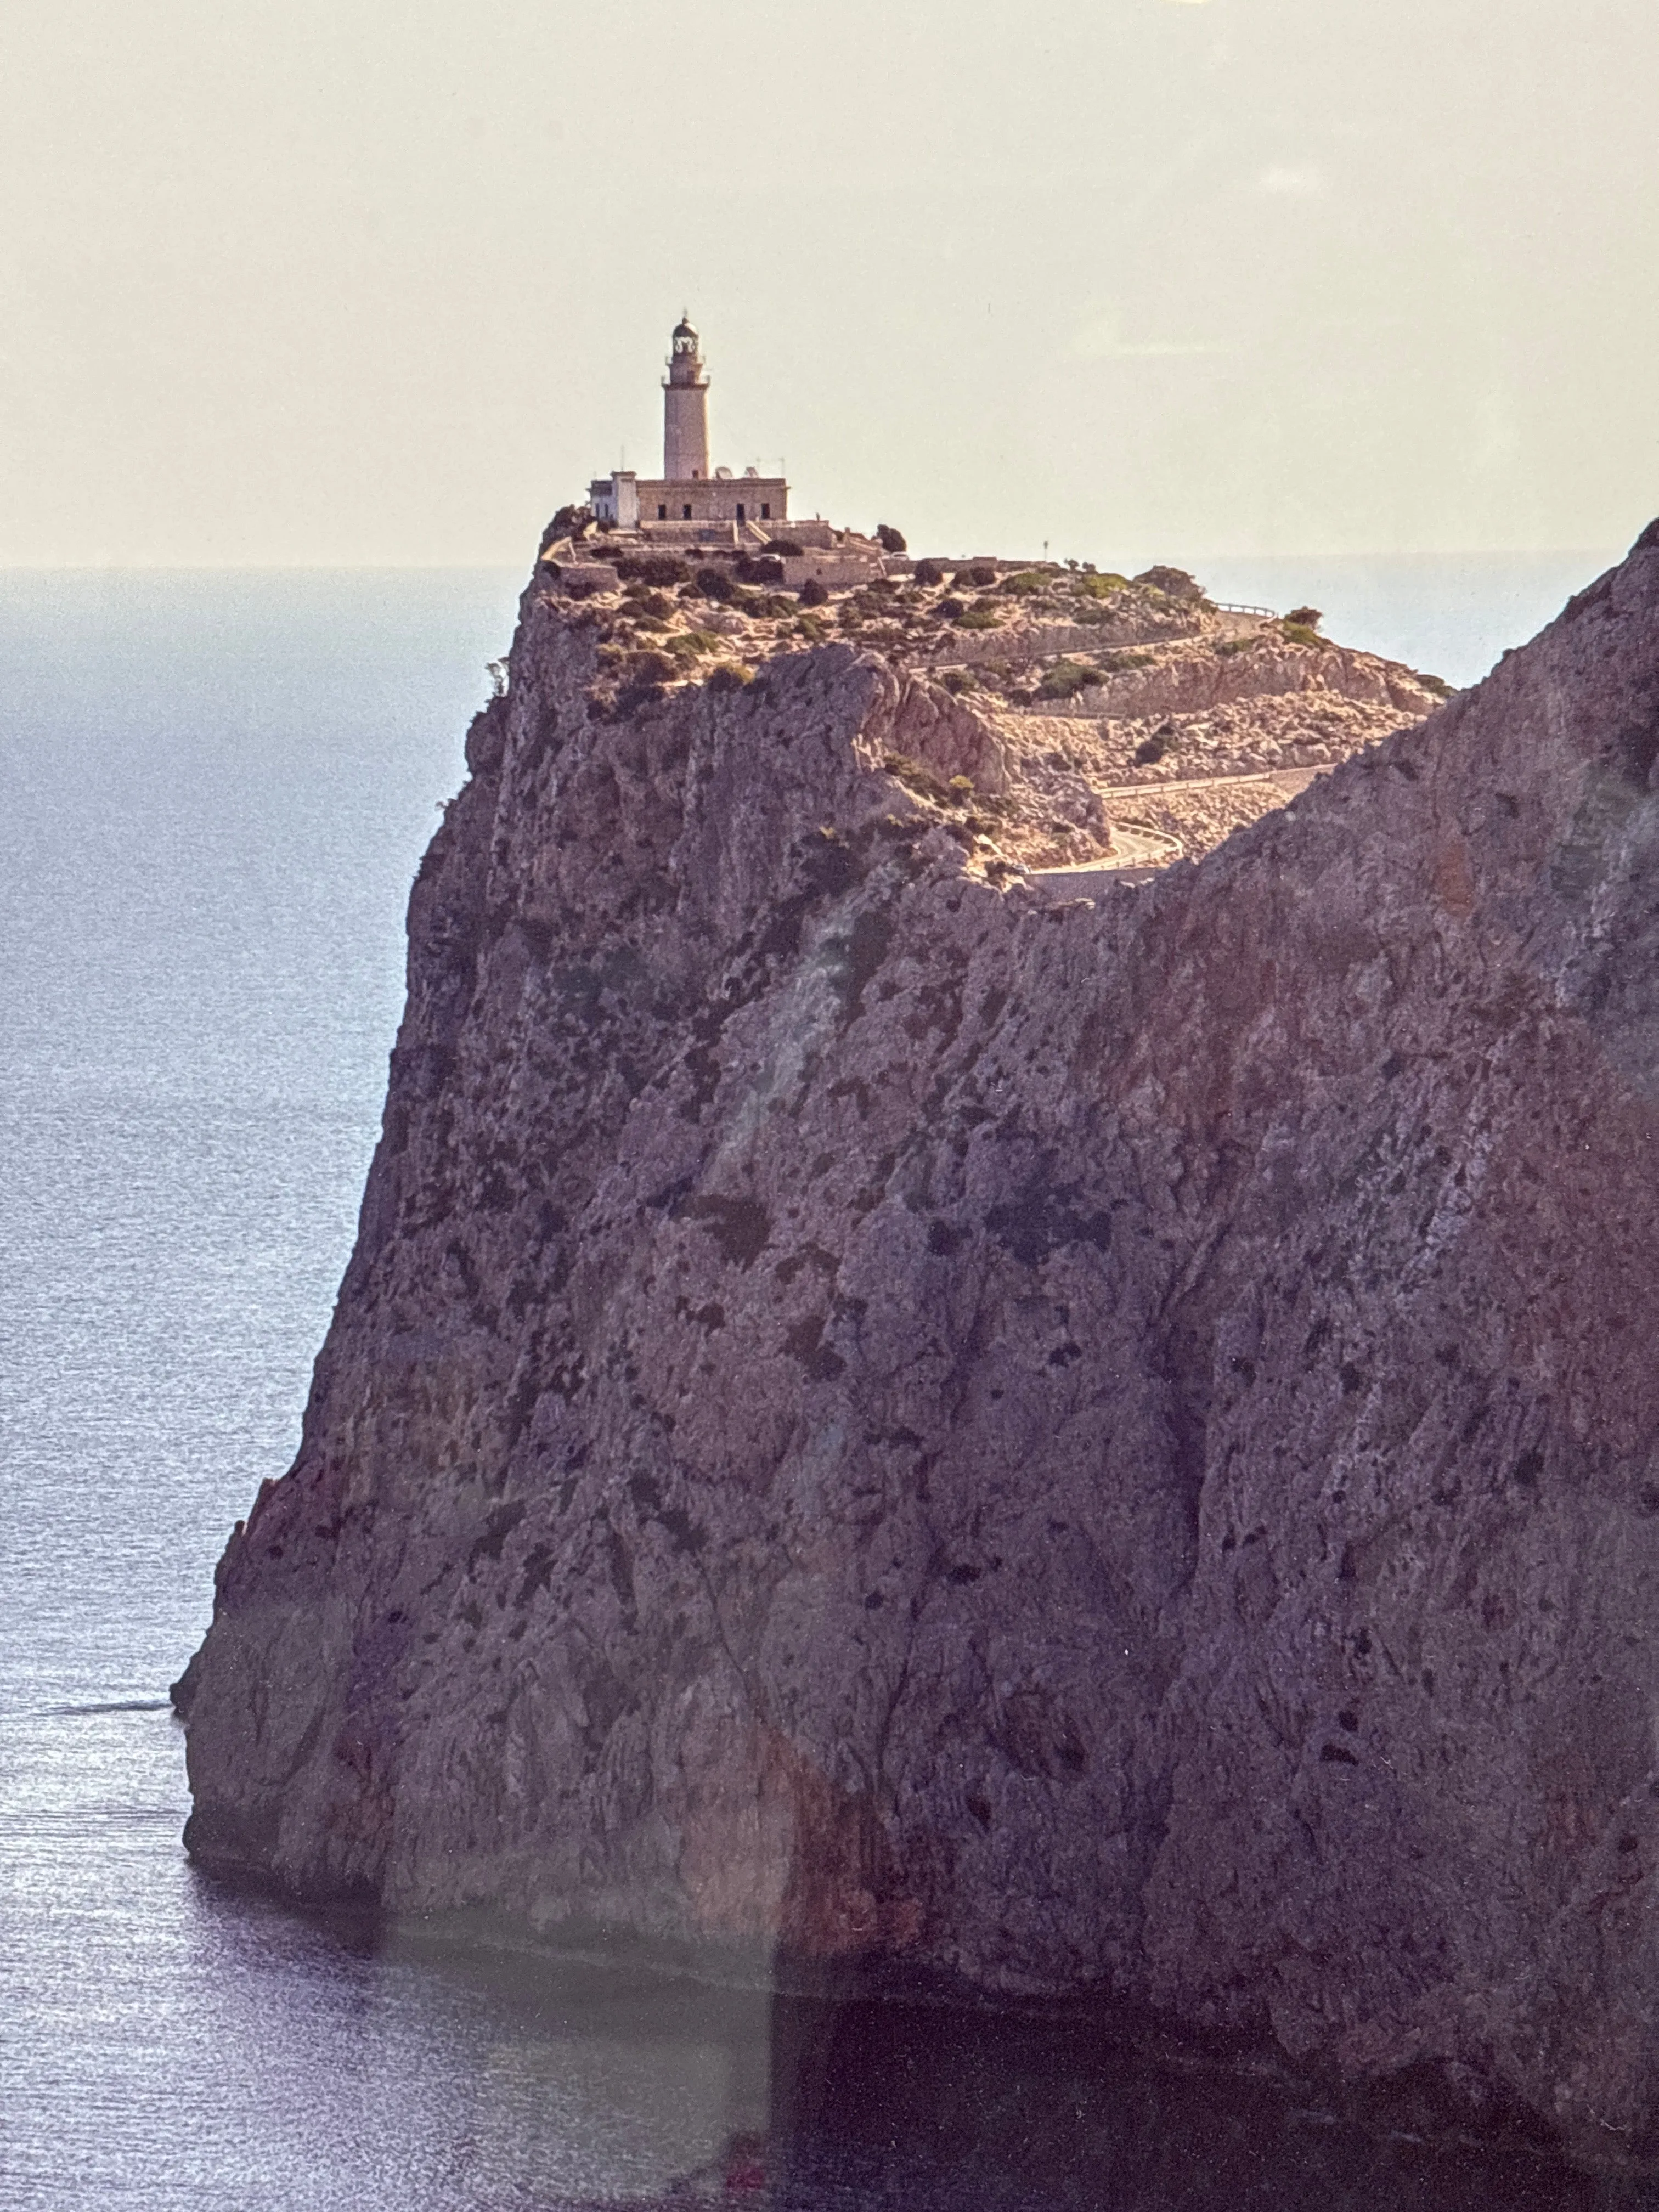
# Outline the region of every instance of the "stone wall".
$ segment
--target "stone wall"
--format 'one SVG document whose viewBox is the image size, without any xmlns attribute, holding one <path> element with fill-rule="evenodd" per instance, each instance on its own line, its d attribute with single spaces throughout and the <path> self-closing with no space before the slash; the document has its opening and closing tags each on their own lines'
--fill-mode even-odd
<svg viewBox="0 0 1659 2212">
<path fill-rule="evenodd" d="M 788 485 L 782 478 L 735 477 L 691 479 L 639 479 L 640 516 L 643 521 L 686 520 L 744 520 L 775 524 L 787 520 Z"/>
</svg>

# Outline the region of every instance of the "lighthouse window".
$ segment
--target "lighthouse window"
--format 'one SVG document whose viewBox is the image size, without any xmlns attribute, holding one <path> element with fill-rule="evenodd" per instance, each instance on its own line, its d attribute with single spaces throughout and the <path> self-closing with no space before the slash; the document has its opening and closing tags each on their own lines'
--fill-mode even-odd
<svg viewBox="0 0 1659 2212">
<path fill-rule="evenodd" d="M 763 520 L 770 520 L 770 510 L 769 502 L 763 502 L 761 508 L 761 516 Z"/>
<path fill-rule="evenodd" d="M 740 523 L 745 520 L 745 509 L 744 503 L 738 502 L 736 511 L 736 518 Z"/>
<path fill-rule="evenodd" d="M 682 515 L 684 520 L 692 520 L 692 509 L 690 502 L 683 505 Z"/>
<path fill-rule="evenodd" d="M 665 520 L 669 515 L 666 503 L 660 503 L 658 507 L 658 520 Z"/>
</svg>

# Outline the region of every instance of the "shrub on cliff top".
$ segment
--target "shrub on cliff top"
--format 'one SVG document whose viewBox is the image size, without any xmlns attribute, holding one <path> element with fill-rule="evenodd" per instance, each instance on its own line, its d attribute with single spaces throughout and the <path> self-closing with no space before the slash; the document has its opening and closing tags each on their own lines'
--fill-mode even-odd
<svg viewBox="0 0 1659 2212">
<path fill-rule="evenodd" d="M 981 601 L 968 608 L 955 618 L 957 628 L 977 631 L 992 629 L 1000 626 L 1002 613 L 995 605 Z"/>
<path fill-rule="evenodd" d="M 1041 571 L 1030 570 L 1015 573 L 1003 579 L 1000 588 L 1006 592 L 1025 595 L 1040 592 L 1047 588 L 1052 580 Z"/>
<path fill-rule="evenodd" d="M 643 590 L 635 604 L 639 615 L 659 622 L 670 617 L 673 611 L 672 603 L 660 591 Z"/>
<path fill-rule="evenodd" d="M 1304 623 L 1288 617 L 1281 623 L 1281 632 L 1286 641 L 1304 647 L 1317 647 L 1325 642 L 1316 630 Z"/>
<path fill-rule="evenodd" d="M 585 505 L 566 504 L 558 509 L 547 526 L 542 537 L 538 556 L 545 553 L 549 546 L 565 537 L 578 538 L 591 527 L 593 520 L 591 508 Z"/>
<path fill-rule="evenodd" d="M 810 577 L 803 583 L 799 596 L 799 603 L 805 607 L 814 607 L 823 605 L 828 601 L 830 594 L 826 586 L 815 577 Z"/>
<path fill-rule="evenodd" d="M 914 757 L 900 754 L 889 754 L 884 757 L 883 767 L 914 793 L 940 805 L 951 804 L 952 796 L 946 784 L 931 769 Z"/>
<path fill-rule="evenodd" d="M 905 538 L 896 528 L 884 523 L 878 525 L 876 533 L 878 541 L 884 551 L 897 556 L 902 555 L 908 550 Z"/>
<path fill-rule="evenodd" d="M 917 585 L 933 588 L 944 581 L 945 572 L 939 563 L 931 559 L 925 558 L 916 563 L 914 572 L 914 580 Z"/>
<path fill-rule="evenodd" d="M 698 592 L 704 599 L 724 604 L 731 604 L 738 597 L 738 587 L 735 580 L 727 569 L 705 567 L 697 570 L 692 580 Z"/>
<path fill-rule="evenodd" d="M 984 562 L 975 562 L 957 568 L 952 580 L 959 586 L 969 585 L 983 588 L 995 584 L 997 573 L 994 564 Z"/>
<path fill-rule="evenodd" d="M 1302 606 L 1291 611 L 1285 618 L 1285 622 L 1316 630 L 1319 629 L 1323 619 L 1322 611 L 1311 606 Z"/>
<path fill-rule="evenodd" d="M 631 685 L 659 684 L 678 673 L 678 661 L 666 652 L 647 649 L 630 654 L 623 666 L 624 679 Z"/>
<path fill-rule="evenodd" d="M 1079 588 L 1087 595 L 1097 599 L 1104 599 L 1128 587 L 1128 579 L 1114 572 L 1103 573 L 1087 573 L 1079 579 Z"/>
<path fill-rule="evenodd" d="M 668 554 L 650 554 L 642 556 L 623 555 L 617 562 L 617 574 L 624 581 L 635 581 L 652 586 L 663 587 L 684 583 L 691 574 L 687 563 L 678 556 Z"/>
<path fill-rule="evenodd" d="M 1048 699 L 1070 698 L 1097 679 L 1097 671 L 1085 664 L 1064 658 L 1043 676 L 1037 688 L 1037 696 Z"/>
<path fill-rule="evenodd" d="M 1161 592 L 1167 598 L 1190 601 L 1200 599 L 1204 597 L 1202 588 L 1189 573 L 1164 565 L 1155 565 L 1138 574 L 1133 580 L 1136 584 Z"/>
</svg>

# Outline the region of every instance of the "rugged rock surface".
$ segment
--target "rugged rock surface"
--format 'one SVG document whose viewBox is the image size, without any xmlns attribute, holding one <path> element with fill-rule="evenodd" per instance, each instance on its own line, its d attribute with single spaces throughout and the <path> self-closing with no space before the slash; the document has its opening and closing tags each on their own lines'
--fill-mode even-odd
<svg viewBox="0 0 1659 2212">
<path fill-rule="evenodd" d="M 1110 1989 L 1193 2021 L 1270 2029 L 1286 2050 L 1369 2077 L 1417 2063 L 1545 2115 L 1588 2155 L 1652 2152 L 1659 2069 L 1659 532 L 1486 684 L 1154 884 L 1056 908 L 975 869 L 964 805 L 918 795 L 880 765 L 949 717 L 928 682 L 848 642 L 779 653 L 758 678 L 617 695 L 590 606 L 527 593 L 507 693 L 473 728 L 471 767 L 413 892 L 409 1004 L 356 1250 L 318 1370 L 299 1459 L 228 1547 L 210 1632 L 184 1685 L 198 1859 L 259 1870 L 298 1897 L 368 1893 L 403 1910 L 487 1903 L 546 1929 L 597 1919 L 672 1937 L 755 1936 L 803 1955 L 895 1956 L 1001 1993 Z"/>
<path fill-rule="evenodd" d="M 815 609 L 752 581 L 777 561 L 690 562 L 599 540 L 546 547 L 538 572 L 556 592 L 589 604 L 599 624 L 599 697 L 630 707 L 688 681 L 743 682 L 779 651 L 839 641 L 880 655 L 908 681 L 890 766 L 920 765 L 937 780 L 965 774 L 976 787 L 982 861 L 1040 867 L 1146 857 L 1135 828 L 1154 830 L 1166 855 L 1198 854 L 1284 801 L 1282 776 L 1328 765 L 1432 710 L 1448 687 L 1397 664 L 1331 644 L 1304 626 L 1214 606 L 1184 572 L 1159 568 L 1134 580 L 1082 568 L 966 562 L 948 576 L 934 563 L 822 595 Z M 1218 782 L 1216 790 L 1193 795 L 1194 778 Z"/>
</svg>

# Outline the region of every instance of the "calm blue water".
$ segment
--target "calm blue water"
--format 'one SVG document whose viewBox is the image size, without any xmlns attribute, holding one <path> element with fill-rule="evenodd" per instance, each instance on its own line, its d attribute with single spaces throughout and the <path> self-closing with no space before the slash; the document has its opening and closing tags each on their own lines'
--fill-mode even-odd
<svg viewBox="0 0 1659 2212">
<path fill-rule="evenodd" d="M 299 1918 L 204 1885 L 184 1862 L 181 1743 L 162 1700 L 206 1622 L 212 1567 L 229 1524 L 292 1455 L 308 1374 L 350 1242 L 401 996 L 403 902 L 439 803 L 458 783 L 464 727 L 509 635 L 518 577 L 475 573 L 234 576 L 0 574 L 0 2206 L 472 2212 L 653 2194 L 766 2122 L 774 2027 L 762 2002 L 574 1966 L 469 1959 Z M 855 2084 L 834 2142 L 800 2149 L 766 2202 L 830 2204 L 1389 2205 L 1568 2202 L 1559 2178 L 1524 2186 L 1353 2135 L 1325 2113 L 1240 2102 L 1054 2039 L 953 2041 L 927 2023 L 905 2045 L 843 2027 L 842 2073 Z M 1304 570 L 1269 594 L 1324 605 L 1329 630 L 1465 678 L 1600 565 L 1576 569 Z M 1237 597 L 1269 596 L 1264 579 L 1212 565 L 1206 580 Z"/>
</svg>

